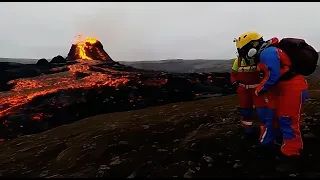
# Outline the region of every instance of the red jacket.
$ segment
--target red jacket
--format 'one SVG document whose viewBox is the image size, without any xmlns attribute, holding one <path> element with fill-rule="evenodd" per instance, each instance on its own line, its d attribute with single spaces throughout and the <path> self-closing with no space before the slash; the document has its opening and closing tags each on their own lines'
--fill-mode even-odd
<svg viewBox="0 0 320 180">
<path fill-rule="evenodd" d="M 233 64 L 232 71 L 230 77 L 231 83 L 238 82 L 247 85 L 251 85 L 258 84 L 261 82 L 260 73 L 261 72 L 257 71 L 257 67 L 254 61 L 252 60 L 251 59 L 250 64 L 247 65 L 244 60 L 241 60 L 241 58 L 236 58 Z"/>
</svg>

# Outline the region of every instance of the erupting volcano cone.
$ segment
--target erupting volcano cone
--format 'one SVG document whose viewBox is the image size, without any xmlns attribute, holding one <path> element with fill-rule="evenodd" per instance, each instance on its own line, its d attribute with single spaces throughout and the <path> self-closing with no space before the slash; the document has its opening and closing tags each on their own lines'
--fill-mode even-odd
<svg viewBox="0 0 320 180">
<path fill-rule="evenodd" d="M 85 60 L 100 60 L 114 62 L 106 52 L 104 51 L 103 46 L 101 43 L 101 42 L 94 38 L 87 38 L 83 40 L 82 38 L 83 37 L 79 35 L 77 38 L 75 43 L 73 43 L 66 59 L 69 61 L 80 59 Z"/>
</svg>

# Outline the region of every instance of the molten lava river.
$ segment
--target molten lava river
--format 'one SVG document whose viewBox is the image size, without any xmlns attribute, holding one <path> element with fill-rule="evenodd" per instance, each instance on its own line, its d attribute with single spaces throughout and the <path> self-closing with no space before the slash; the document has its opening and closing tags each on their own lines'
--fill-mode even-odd
<svg viewBox="0 0 320 180">
<path fill-rule="evenodd" d="M 12 90 L 7 92 L 0 92 L 0 118 L 6 115 L 15 109 L 26 103 L 30 101 L 36 97 L 53 93 L 63 90 L 73 89 L 78 88 L 91 88 L 105 86 L 112 86 L 116 87 L 121 84 L 125 84 L 129 81 L 128 77 L 130 73 L 121 73 L 114 71 L 109 71 L 105 68 L 105 72 L 94 72 L 89 70 L 90 68 L 89 64 L 99 63 L 94 61 L 88 62 L 81 62 L 81 64 L 68 65 L 69 71 L 65 72 L 61 72 L 56 74 L 43 75 L 38 77 L 22 79 L 13 80 L 8 83 L 11 84 L 15 84 Z M 85 73 L 89 75 L 85 77 L 78 80 L 76 73 L 78 72 Z"/>
</svg>

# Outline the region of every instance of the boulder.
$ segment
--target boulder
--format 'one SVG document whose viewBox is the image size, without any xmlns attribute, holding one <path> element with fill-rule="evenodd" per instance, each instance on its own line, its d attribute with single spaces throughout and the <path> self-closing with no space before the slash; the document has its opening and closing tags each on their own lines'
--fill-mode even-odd
<svg viewBox="0 0 320 180">
<path fill-rule="evenodd" d="M 41 58 L 43 59 L 38 60 L 36 64 L 42 66 L 50 65 L 49 64 L 49 63 L 45 58 Z"/>
<path fill-rule="evenodd" d="M 59 55 L 55 57 L 50 61 L 51 64 L 62 63 L 66 63 L 66 59 L 64 58 L 60 55 Z"/>
</svg>

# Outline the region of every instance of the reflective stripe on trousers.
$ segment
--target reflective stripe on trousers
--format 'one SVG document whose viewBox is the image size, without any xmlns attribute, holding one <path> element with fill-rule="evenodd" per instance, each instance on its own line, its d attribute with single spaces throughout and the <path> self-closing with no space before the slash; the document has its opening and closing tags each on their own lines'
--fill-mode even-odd
<svg viewBox="0 0 320 180">
<path fill-rule="evenodd" d="M 242 121 L 242 124 L 245 125 L 249 126 L 253 125 L 253 122 L 247 121 Z"/>
<path fill-rule="evenodd" d="M 239 83 L 239 86 L 246 88 L 244 89 L 249 89 L 256 88 L 259 84 L 246 85 L 241 83 Z"/>
</svg>

